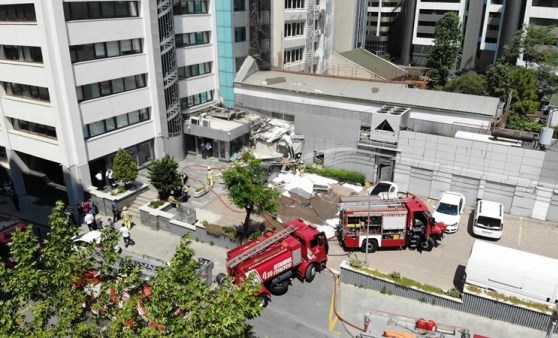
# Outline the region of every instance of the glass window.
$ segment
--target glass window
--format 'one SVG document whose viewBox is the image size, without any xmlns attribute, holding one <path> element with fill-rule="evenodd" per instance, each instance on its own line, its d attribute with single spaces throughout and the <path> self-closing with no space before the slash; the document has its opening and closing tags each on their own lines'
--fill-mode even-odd
<svg viewBox="0 0 558 338">
<path fill-rule="evenodd" d="M 114 94 L 119 93 L 124 91 L 124 79 L 120 78 L 121 79 L 115 79 L 111 81 L 112 85 L 112 91 Z"/>
<path fill-rule="evenodd" d="M 76 91 L 77 97 L 78 102 L 80 102 L 84 99 L 83 96 L 83 87 L 77 87 Z"/>
<path fill-rule="evenodd" d="M 117 1 L 119 2 L 115 2 L 115 13 L 116 17 L 123 17 L 128 16 L 128 3 L 123 1 Z"/>
<path fill-rule="evenodd" d="M 136 87 L 137 89 L 135 76 L 124 77 L 125 91 L 136 89 Z"/>
<path fill-rule="evenodd" d="M 146 85 L 145 75 L 141 74 L 143 75 L 136 75 L 137 82 L 138 88 L 145 87 Z"/>
<path fill-rule="evenodd" d="M 107 56 L 106 53 L 105 44 L 103 43 L 97 43 L 93 46 L 95 46 L 95 57 L 98 58 L 103 58 Z"/>
<path fill-rule="evenodd" d="M 90 137 L 88 125 L 84 125 L 86 126 L 83 126 L 82 130 L 84 135 L 85 140 L 86 139 Z"/>
<path fill-rule="evenodd" d="M 125 55 L 132 54 L 132 44 L 131 40 L 124 40 L 120 42 L 120 46 L 122 55 Z"/>
<path fill-rule="evenodd" d="M 110 81 L 104 81 L 100 83 L 101 93 L 102 96 L 110 95 L 111 93 L 111 85 Z"/>
<path fill-rule="evenodd" d="M 134 52 L 136 53 L 140 53 L 141 51 L 141 40 L 139 39 L 133 39 L 132 42 L 133 47 L 132 47 Z"/>
<path fill-rule="evenodd" d="M 95 98 L 100 97 L 100 92 L 99 85 L 98 83 L 95 83 L 88 85 L 85 87 L 89 87 L 90 92 L 91 96 L 90 98 Z"/>
<path fill-rule="evenodd" d="M 107 54 L 109 57 L 118 56 L 120 55 L 119 45 L 118 41 L 112 41 L 106 43 L 107 47 Z"/>
<path fill-rule="evenodd" d="M 139 111 L 140 116 L 140 120 L 142 121 L 149 120 L 149 108 L 144 108 Z"/>
<path fill-rule="evenodd" d="M 90 136 L 93 137 L 97 135 L 101 134 L 105 132 L 105 127 L 103 119 L 102 121 L 98 121 L 90 124 L 89 125 Z"/>
<path fill-rule="evenodd" d="M 111 18 L 115 16 L 115 4 L 112 2 L 104 2 L 101 4 L 102 8 L 102 16 L 105 18 Z"/>
<path fill-rule="evenodd" d="M 78 61 L 83 61 L 92 60 L 95 58 L 93 45 L 89 44 L 85 45 L 83 45 L 78 47 L 77 51 L 78 57 Z"/>
<path fill-rule="evenodd" d="M 105 123 L 107 132 L 116 129 L 116 122 L 114 117 L 113 117 L 105 120 Z"/>
<path fill-rule="evenodd" d="M 129 123 L 131 124 L 134 124 L 140 122 L 140 115 L 139 111 L 135 111 L 128 114 Z"/>
<path fill-rule="evenodd" d="M 83 20 L 88 18 L 88 9 L 87 7 L 88 3 L 86 2 L 74 2 L 71 7 L 72 19 L 75 20 Z"/>
<path fill-rule="evenodd" d="M 122 128 L 128 126 L 128 119 L 127 114 L 125 114 L 117 116 L 117 128 Z"/>
<path fill-rule="evenodd" d="M 89 18 L 92 19 L 96 19 L 101 18 L 101 6 L 99 2 L 89 2 Z"/>
</svg>

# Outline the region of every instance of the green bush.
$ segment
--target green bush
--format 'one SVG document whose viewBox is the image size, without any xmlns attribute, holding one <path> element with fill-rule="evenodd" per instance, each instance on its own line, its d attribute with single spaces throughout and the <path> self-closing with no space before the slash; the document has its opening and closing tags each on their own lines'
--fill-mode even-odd
<svg viewBox="0 0 558 338">
<path fill-rule="evenodd" d="M 149 203 L 149 207 L 155 209 L 159 208 L 161 206 L 166 202 L 164 201 L 159 199 L 155 199 Z"/>
<path fill-rule="evenodd" d="M 462 295 L 460 291 L 456 288 L 452 288 L 446 292 L 447 295 L 454 298 L 461 298 Z"/>
<path fill-rule="evenodd" d="M 342 169 L 331 168 L 327 167 L 322 168 L 318 168 L 310 166 L 306 166 L 306 172 L 313 173 L 318 175 L 335 179 L 341 182 L 356 184 L 361 184 L 362 186 L 365 182 L 365 175 L 361 173 Z"/>
<path fill-rule="evenodd" d="M 234 227 L 222 226 L 217 224 L 213 224 L 206 221 L 201 222 L 205 228 L 207 233 L 216 237 L 225 236 L 234 241 L 238 240 L 237 239 L 237 232 L 235 228 Z"/>
</svg>

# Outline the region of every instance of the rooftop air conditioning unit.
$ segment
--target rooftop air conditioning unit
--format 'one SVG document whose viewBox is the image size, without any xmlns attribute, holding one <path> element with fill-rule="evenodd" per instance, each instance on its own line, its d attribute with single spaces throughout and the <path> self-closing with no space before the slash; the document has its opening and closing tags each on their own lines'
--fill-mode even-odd
<svg viewBox="0 0 558 338">
<path fill-rule="evenodd" d="M 190 124 L 195 125 L 200 125 L 199 120 L 199 118 L 197 117 L 191 117 L 190 120 Z"/>
<path fill-rule="evenodd" d="M 203 127 L 205 127 L 209 128 L 210 126 L 210 121 L 206 119 L 203 119 L 202 122 Z"/>
</svg>

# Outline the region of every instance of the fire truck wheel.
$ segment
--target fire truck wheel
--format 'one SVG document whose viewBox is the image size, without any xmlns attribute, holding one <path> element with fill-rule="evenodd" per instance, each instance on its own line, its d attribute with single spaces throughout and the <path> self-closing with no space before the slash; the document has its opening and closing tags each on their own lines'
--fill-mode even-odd
<svg viewBox="0 0 558 338">
<path fill-rule="evenodd" d="M 424 240 L 420 242 L 421 249 L 423 249 L 425 251 L 431 251 L 434 245 L 432 239 L 427 239 L 429 240 Z"/>
<path fill-rule="evenodd" d="M 286 293 L 287 293 L 289 285 L 289 281 L 284 281 L 279 283 L 270 285 L 268 288 L 271 293 L 276 296 L 280 296 L 285 294 Z"/>
<path fill-rule="evenodd" d="M 270 299 L 269 295 L 265 293 L 262 293 L 257 296 L 260 298 L 261 303 L 261 307 L 265 308 L 266 307 L 267 307 L 270 301 Z"/>
<path fill-rule="evenodd" d="M 361 248 L 361 252 L 366 253 L 366 252 L 371 253 L 375 252 L 378 248 L 378 244 L 376 240 L 374 239 L 368 239 L 368 240 L 363 242 Z M 367 246 L 366 244 L 367 242 L 368 244 Z"/>
<path fill-rule="evenodd" d="M 219 273 L 215 278 L 215 282 L 219 285 L 223 285 L 222 284 L 224 281 L 226 277 L 227 276 L 223 273 Z"/>
<path fill-rule="evenodd" d="M 308 266 L 305 273 L 305 279 L 307 282 L 311 282 L 314 280 L 316 273 L 317 269 L 315 264 L 312 264 Z"/>
</svg>

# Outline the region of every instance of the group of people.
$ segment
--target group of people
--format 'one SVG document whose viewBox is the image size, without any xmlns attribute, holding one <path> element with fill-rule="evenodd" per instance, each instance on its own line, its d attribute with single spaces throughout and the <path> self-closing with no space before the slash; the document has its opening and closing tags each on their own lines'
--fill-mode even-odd
<svg viewBox="0 0 558 338">
<path fill-rule="evenodd" d="M 91 198 L 83 200 L 81 203 L 77 203 L 76 209 L 78 218 L 78 222 L 80 225 L 85 222 L 90 231 L 98 229 L 97 222 L 95 217 L 98 213 L 98 208 L 95 204 L 93 200 Z"/>
<path fill-rule="evenodd" d="M 202 141 L 200 145 L 200 152 L 201 154 L 204 159 L 212 156 L 212 144 L 210 141 L 204 142 Z"/>
<path fill-rule="evenodd" d="M 95 175 L 95 179 L 96 183 L 95 184 L 99 191 L 100 190 L 104 190 L 104 189 L 107 184 L 112 188 L 116 187 L 116 182 L 114 178 L 113 177 L 113 170 L 109 168 L 108 168 L 103 176 L 103 170 L 99 170 Z"/>
</svg>

